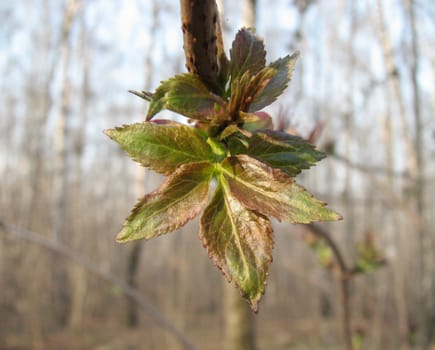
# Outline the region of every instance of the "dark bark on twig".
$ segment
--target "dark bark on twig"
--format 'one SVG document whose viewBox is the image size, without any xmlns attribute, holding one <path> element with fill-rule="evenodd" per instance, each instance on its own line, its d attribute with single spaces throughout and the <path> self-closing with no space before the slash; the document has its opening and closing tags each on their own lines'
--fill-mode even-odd
<svg viewBox="0 0 435 350">
<path fill-rule="evenodd" d="M 324 229 L 320 226 L 316 224 L 310 224 L 305 226 L 316 236 L 325 242 L 331 250 L 337 263 L 337 268 L 338 280 L 340 288 L 341 314 L 342 334 L 346 350 L 353 350 L 352 338 L 350 306 L 350 299 L 349 282 L 353 272 L 348 267 L 340 250 L 334 241 L 330 236 L 329 232 Z"/>
<path fill-rule="evenodd" d="M 186 60 L 186 67 L 189 72 L 197 74 L 212 90 L 216 91 L 218 84 L 218 63 L 217 40 L 218 13 L 215 0 L 181 0 L 181 15 L 184 44 L 184 48 Z"/>
<path fill-rule="evenodd" d="M 154 306 L 152 302 L 146 299 L 137 289 L 133 288 L 121 279 L 110 272 L 102 269 L 94 262 L 61 242 L 50 239 L 40 234 L 24 229 L 5 224 L 0 221 L 0 233 L 4 233 L 15 238 L 19 238 L 39 245 L 48 249 L 63 257 L 66 257 L 102 279 L 115 285 L 121 289 L 123 293 L 136 302 L 139 307 L 160 327 L 171 334 L 186 350 L 196 350 L 196 348 L 186 336 L 179 330 Z"/>
</svg>

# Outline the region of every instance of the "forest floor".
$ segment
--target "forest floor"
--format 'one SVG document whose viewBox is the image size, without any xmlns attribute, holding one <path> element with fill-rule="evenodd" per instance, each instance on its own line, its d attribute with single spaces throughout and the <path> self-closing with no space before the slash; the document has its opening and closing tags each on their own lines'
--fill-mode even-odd
<svg viewBox="0 0 435 350">
<path fill-rule="evenodd" d="M 40 338 L 17 333 L 13 334 L 0 334 L 0 350 L 155 350 L 175 350 L 182 349 L 169 335 L 159 331 L 155 332 L 145 324 L 133 329 L 130 329 L 107 321 L 95 320 L 91 322 L 87 321 L 79 330 L 65 330 L 49 333 Z M 268 332 L 264 334 L 259 334 L 258 339 L 259 350 L 340 350 L 339 344 L 332 344 L 328 346 L 324 344 L 313 344 L 313 338 L 306 334 L 291 335 L 286 332 L 277 332 L 273 334 Z M 190 326 L 187 335 L 195 344 L 198 350 L 225 350 L 221 331 L 217 331 L 211 327 L 203 327 L 196 329 Z"/>
<path fill-rule="evenodd" d="M 116 319 L 104 318 L 87 319 L 79 329 L 65 329 L 51 332 L 45 331 L 43 336 L 38 337 L 28 333 L 23 332 L 24 327 L 17 327 L 11 328 L 6 331 L 5 327 L 0 327 L 0 350 L 184 350 L 169 333 L 156 326 L 151 319 L 142 318 L 137 328 L 128 328 Z M 331 320 L 324 320 L 314 323 L 309 320 L 300 320 L 296 323 L 286 324 L 281 318 L 262 323 L 261 327 L 257 327 L 258 350 L 342 350 L 341 340 L 338 333 L 338 324 Z M 177 326 L 185 331 L 185 335 L 195 346 L 197 350 L 225 350 L 223 326 L 216 327 L 216 321 L 212 321 L 209 316 L 198 316 L 194 323 L 187 324 L 183 327 Z M 378 339 L 375 347 L 373 343 L 362 344 L 362 349 L 392 349 L 397 350 L 406 348 L 392 344 L 391 337 L 387 336 L 385 340 Z M 435 350 L 435 343 L 431 349 Z"/>
</svg>

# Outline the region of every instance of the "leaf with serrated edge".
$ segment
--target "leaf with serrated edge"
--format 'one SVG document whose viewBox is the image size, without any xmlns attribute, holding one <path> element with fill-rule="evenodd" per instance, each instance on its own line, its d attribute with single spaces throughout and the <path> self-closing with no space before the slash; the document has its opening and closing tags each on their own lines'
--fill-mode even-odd
<svg viewBox="0 0 435 350">
<path fill-rule="evenodd" d="M 231 124 L 222 131 L 220 135 L 220 139 L 222 140 L 227 138 L 237 133 L 239 133 L 247 137 L 251 137 L 252 135 L 252 133 L 242 128 L 240 128 L 235 124 Z"/>
<path fill-rule="evenodd" d="M 284 57 L 279 59 L 268 66 L 276 70 L 274 77 L 270 80 L 266 86 L 255 98 L 249 109 L 250 112 L 254 112 L 264 108 L 274 102 L 282 93 L 286 88 L 291 78 L 297 58 L 299 55 L 298 51 L 292 55 Z"/>
<path fill-rule="evenodd" d="M 129 92 L 147 101 L 151 101 L 153 94 L 149 92 L 143 91 L 128 90 L 128 92 Z"/>
<path fill-rule="evenodd" d="M 175 230 L 184 225 L 188 221 L 196 216 L 205 206 L 208 199 L 209 189 L 213 168 L 211 163 L 204 162 L 200 163 L 194 163 L 184 164 L 168 177 L 158 190 L 146 195 L 143 199 L 139 201 L 126 221 L 122 230 L 117 237 L 117 242 L 125 242 L 138 239 L 149 239 Z"/>
<path fill-rule="evenodd" d="M 144 166 L 166 175 L 170 174 L 182 164 L 186 163 L 213 160 L 213 153 L 210 147 L 194 128 L 185 125 L 174 123 L 156 125 L 155 123 L 149 122 L 144 122 L 111 129 L 105 130 L 105 134 L 115 141 L 128 153 L 130 157 Z"/>
<path fill-rule="evenodd" d="M 316 199 L 312 195 L 299 185 L 290 177 L 279 169 L 274 169 L 259 161 L 246 155 L 240 155 L 227 158 L 222 162 L 222 169 L 230 187 L 231 191 L 236 198 L 247 207 L 257 211 L 265 215 L 271 215 L 279 220 L 283 220 L 292 223 L 309 223 L 315 221 L 333 221 L 341 219 L 340 215 L 326 208 L 326 204 Z"/>
<path fill-rule="evenodd" d="M 315 149 L 313 145 L 299 137 L 282 132 L 270 130 L 261 130 L 256 133 L 248 140 L 249 144 L 249 148 L 236 147 L 231 150 L 233 155 L 243 153 L 255 158 L 267 164 L 273 168 L 280 169 L 290 176 L 293 177 L 299 174 L 303 169 L 307 169 L 312 166 L 325 157 L 325 154 Z"/>
<path fill-rule="evenodd" d="M 245 72 L 250 71 L 252 75 L 256 73 L 265 67 L 266 59 L 265 60 L 266 54 L 263 41 L 254 34 L 252 30 L 243 27 L 236 35 L 235 39 L 232 44 L 232 47 L 230 51 L 230 55 L 231 61 L 230 60 L 232 80 L 236 79 Z"/>
<path fill-rule="evenodd" d="M 246 112 L 251 104 L 267 85 L 276 72 L 273 68 L 265 67 L 255 74 L 253 74 L 249 71 L 242 74 L 240 78 L 231 82 L 231 96 L 227 108 L 229 115 L 236 115 L 242 112 Z"/>
<path fill-rule="evenodd" d="M 244 129 L 252 132 L 257 130 L 264 129 L 269 129 L 273 128 L 272 118 L 266 113 L 264 112 L 251 113 L 239 112 L 240 120 L 243 121 L 243 127 Z"/>
<path fill-rule="evenodd" d="M 265 283 L 268 272 L 268 268 L 272 260 L 273 238 L 272 226 L 268 218 L 256 212 L 246 208 L 230 193 L 228 185 L 223 177 L 219 177 L 217 186 L 214 196 L 202 215 L 201 222 L 200 237 L 210 257 L 221 270 L 229 281 L 234 279 L 242 294 L 249 302 L 253 311 L 258 311 L 258 303 L 265 289 Z"/>
<path fill-rule="evenodd" d="M 153 95 L 151 101 L 146 119 L 149 120 L 156 114 L 162 110 L 167 109 L 192 119 L 211 119 L 213 115 L 223 109 L 224 101 L 218 96 L 210 92 L 208 88 L 196 74 L 186 73 L 162 82 Z"/>
</svg>

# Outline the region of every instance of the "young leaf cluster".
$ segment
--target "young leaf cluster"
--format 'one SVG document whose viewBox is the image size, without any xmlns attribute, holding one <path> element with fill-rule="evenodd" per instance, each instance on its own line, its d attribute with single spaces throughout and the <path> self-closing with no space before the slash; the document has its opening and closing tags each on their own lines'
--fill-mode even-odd
<svg viewBox="0 0 435 350">
<path fill-rule="evenodd" d="M 160 187 L 140 200 L 133 209 L 117 239 L 120 243 L 142 238 L 149 239 L 176 230 L 202 212 L 200 223 L 200 237 L 210 257 L 221 270 L 229 281 L 233 280 L 255 312 L 258 308 L 258 303 L 264 291 L 274 243 L 272 226 L 269 217 L 293 223 L 306 223 L 341 219 L 340 215 L 331 210 L 295 182 L 294 177 L 323 158 L 324 154 L 302 139 L 282 132 L 273 131 L 271 117 L 259 110 L 274 102 L 288 85 L 298 54 L 284 57 L 266 66 L 266 53 L 263 42 L 251 30 L 243 29 L 238 32 L 232 45 L 228 67 L 220 72 L 221 87 L 212 89 L 196 75 L 189 73 L 176 76 L 161 83 L 154 93 L 138 92 L 133 93 L 151 102 L 145 122 L 109 129 L 104 132 L 116 142 L 138 163 L 168 177 Z M 154 120 L 155 115 L 166 108 L 186 117 L 192 126 L 169 121 Z"/>
</svg>

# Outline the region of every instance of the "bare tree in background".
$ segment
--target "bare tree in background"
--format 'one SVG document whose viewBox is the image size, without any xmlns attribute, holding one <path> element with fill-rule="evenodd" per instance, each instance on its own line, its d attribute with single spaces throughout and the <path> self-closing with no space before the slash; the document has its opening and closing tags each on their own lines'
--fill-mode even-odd
<svg viewBox="0 0 435 350">
<path fill-rule="evenodd" d="M 386 105 L 386 112 L 384 124 L 384 128 L 386 155 L 386 163 L 389 174 L 386 180 L 386 187 L 390 193 L 396 192 L 396 187 L 400 184 L 394 175 L 395 161 L 394 157 L 395 139 L 395 134 L 393 126 L 393 115 L 394 105 L 397 104 L 402 123 L 405 123 L 405 108 L 400 86 L 399 70 L 396 65 L 391 41 L 385 23 L 385 17 L 382 2 L 378 0 L 376 6 L 377 19 L 379 40 L 383 55 L 385 70 L 387 74 L 385 83 Z M 406 343 L 408 335 L 409 313 L 406 298 L 404 275 L 404 266 L 403 262 L 409 257 L 405 257 L 396 262 L 396 268 L 393 275 L 394 285 L 394 299 L 398 315 L 399 343 Z M 391 221 L 392 226 L 399 228 L 394 232 L 388 233 L 388 226 L 386 225 L 387 235 L 393 236 L 386 240 L 393 246 L 398 246 L 404 244 L 398 216 L 394 211 L 389 216 L 387 212 L 392 210 L 385 209 L 386 224 Z M 406 125 L 403 127 L 403 131 L 405 147 L 410 154 L 410 141 Z M 413 159 L 407 161 L 413 162 Z"/>
<path fill-rule="evenodd" d="M 72 135 L 72 140 L 74 160 L 73 171 L 75 178 L 71 186 L 74 190 L 74 195 L 78 194 L 78 198 L 71 194 L 73 198 L 73 211 L 77 216 L 81 216 L 81 208 L 86 207 L 83 198 L 83 185 L 85 182 L 83 164 L 82 160 L 84 155 L 84 150 L 86 146 L 86 131 L 88 123 L 88 112 L 91 96 L 90 76 L 91 64 L 91 54 L 88 45 L 88 39 L 89 35 L 87 25 L 85 18 L 85 7 L 83 6 L 79 20 L 79 56 L 82 60 L 82 75 L 83 75 L 81 88 L 79 113 L 80 117 L 79 125 L 74 131 Z M 86 270 L 82 266 L 76 265 L 72 265 L 70 269 L 71 291 L 71 304 L 67 322 L 69 327 L 76 329 L 82 326 L 85 315 L 85 308 L 86 294 L 88 286 Z M 72 245 L 77 249 L 88 252 L 84 233 L 85 227 L 83 220 L 75 220 L 71 223 L 72 231 L 76 233 L 71 237 Z"/>
<path fill-rule="evenodd" d="M 249 349 L 256 350 L 257 346 L 255 324 L 255 316 L 249 308 L 245 300 L 241 298 L 240 293 L 234 284 L 230 284 L 225 282 L 226 286 L 225 291 L 225 324 L 227 349 L 232 350 L 244 350 Z M 243 26 L 254 28 L 256 27 L 257 8 L 257 0 L 245 0 L 241 1 L 242 13 L 241 12 Z"/>
<path fill-rule="evenodd" d="M 156 38 L 156 33 L 159 26 L 159 22 L 158 19 L 160 10 L 156 0 L 152 0 L 151 24 L 149 30 L 150 40 L 146 49 L 144 65 L 145 75 L 144 91 L 150 91 L 151 89 L 153 69 L 152 57 Z M 143 248 L 144 242 L 140 241 L 133 242 L 127 258 L 127 281 L 131 287 L 136 288 L 139 268 L 139 264 Z M 138 166 L 136 173 L 135 185 L 136 183 L 135 191 L 136 197 L 139 198 L 148 190 L 147 186 L 148 170 Z M 136 303 L 129 298 L 127 301 L 127 323 L 129 327 L 136 327 L 138 324 L 138 311 Z"/>
<path fill-rule="evenodd" d="M 134 200 L 155 186 L 153 172 L 136 174 L 142 168 L 133 163 L 103 136 L 101 130 L 129 119 L 137 121 L 146 105 L 125 92 L 142 86 L 153 91 L 157 81 L 143 82 L 140 62 L 146 62 L 146 78 L 166 76 L 181 59 L 181 36 L 174 40 L 174 33 L 180 34 L 178 4 L 172 0 L 154 1 L 160 15 L 152 14 L 151 1 L 142 1 L 82 2 L 71 20 L 65 17 L 73 1 L 24 0 L 14 3 L 3 2 L 0 6 L 1 89 L 0 100 L 0 318 L 0 348 L 41 349 L 71 347 L 95 349 L 109 346 L 135 349 L 179 347 L 152 319 L 137 313 L 140 308 L 133 302 L 126 307 L 126 292 L 110 279 L 105 284 L 93 273 L 71 264 L 68 259 L 28 243 L 21 234 L 6 234 L 2 227 L 28 228 L 48 245 L 76 252 L 80 263 L 88 260 L 100 271 L 109 273 L 139 296 L 160 306 L 166 317 L 202 350 L 224 347 L 226 308 L 220 302 L 224 290 L 221 277 L 198 246 L 197 230 L 188 226 L 176 235 L 148 244 L 141 243 L 119 246 L 113 238 Z M 433 119 L 435 100 L 433 77 L 435 70 L 433 0 L 415 1 L 291 0 L 282 2 L 257 2 L 261 30 L 272 56 L 291 42 L 302 54 L 284 102 L 303 136 L 319 119 L 326 125 L 318 144 L 336 151 L 303 180 L 331 205 L 343 208 L 352 205 L 342 224 L 327 226 L 341 248 L 349 238 L 346 223 L 351 215 L 356 241 L 369 230 L 386 254 L 388 265 L 366 277 L 356 277 L 352 290 L 353 335 L 362 339 L 362 349 L 376 350 L 433 347 L 435 312 L 433 303 L 435 267 L 433 216 L 434 180 Z M 338 346 L 338 309 L 334 302 L 337 292 L 329 270 L 321 270 L 317 260 L 295 237 L 303 232 L 280 224 L 276 232 L 276 258 L 271 268 L 268 291 L 255 320 L 255 338 L 250 334 L 251 322 L 236 320 L 231 329 L 247 336 L 260 349 L 296 347 L 317 349 Z M 232 36 L 239 26 L 243 8 L 253 10 L 248 3 L 226 1 L 225 26 Z M 227 287 L 243 312 L 253 316 L 233 285 Z M 295 24 L 275 17 L 290 12 Z M 54 244 L 55 210 L 60 241 Z M 152 26 L 157 31 L 154 43 L 148 41 Z M 139 326 L 127 329 L 126 317 Z M 344 186 L 352 200 L 345 205 Z M 346 113 L 351 117 L 350 125 L 345 123 Z M 346 253 L 349 263 L 356 257 Z M 255 27 L 248 19 L 243 24 Z"/>
<path fill-rule="evenodd" d="M 23 194 L 23 204 L 21 210 L 22 223 L 24 227 L 35 228 L 39 223 L 36 218 L 38 217 L 37 209 L 43 201 L 43 178 L 47 176 L 45 167 L 44 158 L 46 150 L 43 142 L 46 138 L 45 128 L 54 102 L 51 95 L 51 90 L 56 74 L 57 63 L 60 56 L 59 44 L 55 49 L 51 47 L 54 35 L 51 30 L 52 19 L 50 15 L 50 9 L 47 2 L 42 5 L 43 17 L 42 34 L 36 31 L 34 40 L 35 44 L 43 52 L 35 57 L 36 66 L 43 71 L 40 77 L 36 70 L 31 72 L 27 84 L 26 98 L 28 109 L 26 115 L 26 123 L 27 127 L 24 130 L 24 138 L 26 141 L 23 145 L 25 158 L 28 163 L 29 169 L 28 176 L 29 190 Z"/>
<path fill-rule="evenodd" d="M 417 253 L 418 259 L 418 298 L 417 302 L 418 324 L 418 340 L 419 346 L 423 349 L 429 349 L 429 335 L 432 331 L 434 324 L 431 319 L 434 312 L 429 295 L 433 295 L 433 284 L 434 278 L 427 264 L 429 255 L 430 243 L 426 229 L 425 206 L 425 166 L 424 153 L 425 145 L 423 135 L 423 121 L 421 111 L 420 90 L 418 79 L 420 55 L 419 54 L 418 33 L 415 15 L 415 0 L 406 0 L 405 4 L 409 19 L 409 23 L 411 35 L 410 69 L 412 94 L 412 110 L 414 118 L 414 126 L 415 130 L 414 141 L 414 153 L 416 157 L 415 182 L 415 195 L 416 209 L 420 222 L 418 229 L 416 231 L 418 243 L 418 249 Z"/>
<path fill-rule="evenodd" d="M 343 3 L 344 11 L 348 10 L 348 17 L 350 22 L 349 27 L 348 38 L 346 43 L 347 57 L 349 61 L 347 65 L 346 80 L 348 87 L 348 94 L 345 98 L 346 100 L 342 116 L 343 120 L 344 154 L 347 159 L 352 159 L 352 145 L 354 138 L 354 120 L 355 116 L 354 93 L 355 66 L 356 62 L 353 46 L 355 37 L 357 30 L 357 20 L 354 7 L 356 2 Z M 345 211 L 343 214 L 346 219 L 344 222 L 346 234 L 346 251 L 352 255 L 356 230 L 354 215 L 353 195 L 353 169 L 350 167 L 346 167 L 345 172 L 343 201 Z"/>
<path fill-rule="evenodd" d="M 53 235 L 55 240 L 63 240 L 66 205 L 67 185 L 67 177 L 68 173 L 67 164 L 67 151 L 66 149 L 69 136 L 68 119 L 70 112 L 71 104 L 72 84 L 68 74 L 71 56 L 71 35 L 72 27 L 80 5 L 79 0 L 68 0 L 65 5 L 64 19 L 62 28 L 60 44 L 61 48 L 60 67 L 61 71 L 60 108 L 57 119 L 57 123 L 54 140 L 54 150 L 55 154 L 54 167 L 54 182 L 53 189 L 54 197 L 53 224 Z"/>
<path fill-rule="evenodd" d="M 69 73 L 71 61 L 72 51 L 71 36 L 72 38 L 72 28 L 81 5 L 80 0 L 67 0 L 65 4 L 61 35 L 60 40 L 60 59 L 59 63 L 61 84 L 60 89 L 60 105 L 57 117 L 55 134 L 54 135 L 54 157 L 53 192 L 52 233 L 54 241 L 63 241 L 65 238 L 65 228 L 68 187 L 69 162 L 67 158 L 70 152 L 67 149 L 70 138 L 70 129 L 68 123 L 71 108 L 72 88 L 72 84 Z M 58 307 L 59 319 L 61 323 L 67 323 L 69 318 L 70 306 L 69 294 L 66 287 L 68 279 L 67 274 L 63 267 L 56 264 L 54 266 L 54 275 L 58 290 Z"/>
</svg>

